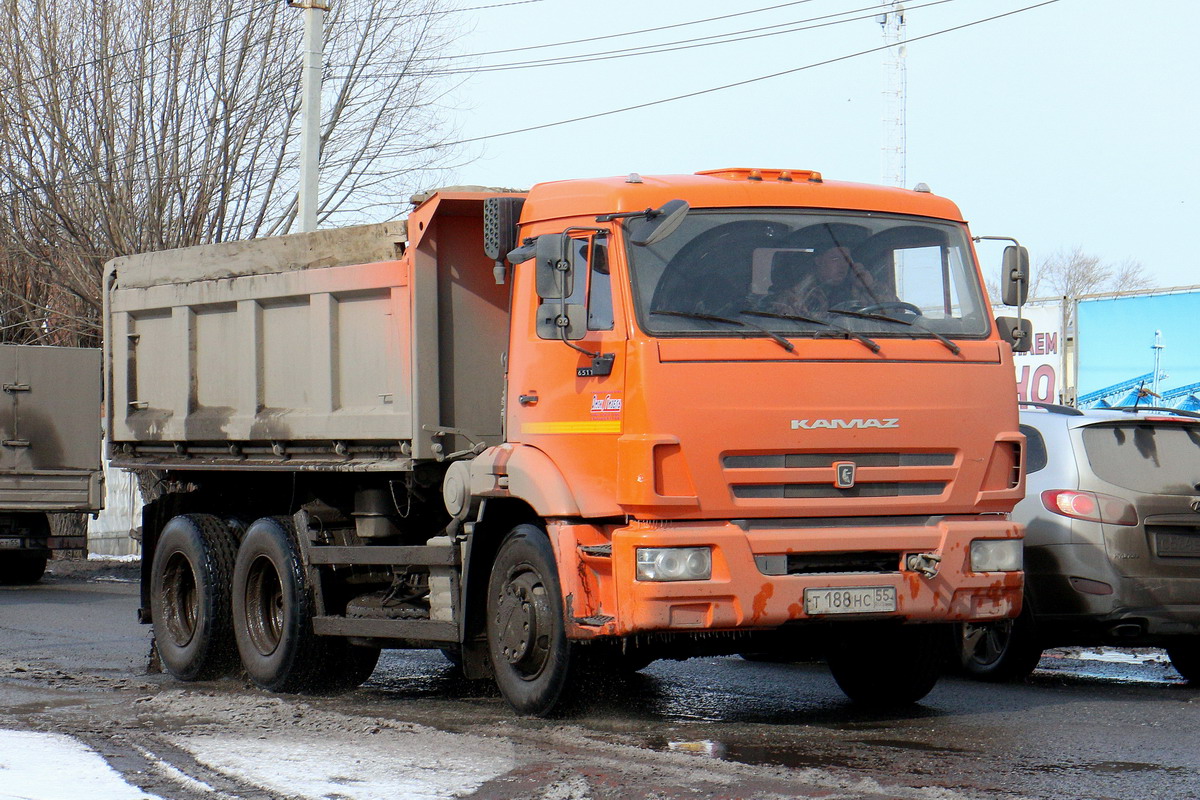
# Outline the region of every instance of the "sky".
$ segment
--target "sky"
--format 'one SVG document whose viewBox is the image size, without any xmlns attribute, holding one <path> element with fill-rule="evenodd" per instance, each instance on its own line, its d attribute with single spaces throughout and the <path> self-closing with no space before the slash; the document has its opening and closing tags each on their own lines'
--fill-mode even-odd
<svg viewBox="0 0 1200 800">
<path fill-rule="evenodd" d="M 464 164 L 452 175 L 453 183 L 524 188 L 541 181 L 628 174 L 677 174 L 732 166 L 818 170 L 828 179 L 883 183 L 885 53 L 873 52 L 819 66 L 807 66 L 884 46 L 878 0 L 752 0 L 740 3 L 687 0 L 581 2 L 577 0 L 458 0 L 458 37 L 448 64 L 475 67 L 652 45 L 790 23 L 758 34 L 817 24 L 803 21 L 834 14 L 838 24 L 769 36 L 736 35 L 741 41 L 646 55 L 522 69 L 463 72 L 447 98 L 459 139 L 490 137 L 463 145 Z M 1138 260 L 1158 287 L 1200 284 L 1192 239 L 1200 204 L 1200 49 L 1193 44 L 1200 29 L 1200 3 L 1195 0 L 1061 0 L 988 22 L 923 39 L 918 37 L 1035 5 L 1037 0 L 912 0 L 906 5 L 906 186 L 922 182 L 958 204 L 976 234 L 1013 236 L 1029 248 L 1034 264 L 1054 252 L 1079 247 L 1109 263 Z M 781 76 L 617 114 L 506 136 L 496 134 L 679 96 L 788 71 Z M 1000 244 L 979 245 L 985 273 L 999 268 Z M 601 36 L 613 38 L 545 48 L 540 45 Z M 627 33 L 668 25 L 680 26 L 631 36 Z M 481 55 L 492 50 L 536 49 Z M 719 16 L 711 23 L 679 25 Z"/>
</svg>

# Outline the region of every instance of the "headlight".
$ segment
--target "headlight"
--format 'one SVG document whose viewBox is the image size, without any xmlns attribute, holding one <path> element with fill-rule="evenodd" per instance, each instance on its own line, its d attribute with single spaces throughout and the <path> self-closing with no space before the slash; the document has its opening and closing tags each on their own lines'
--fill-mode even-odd
<svg viewBox="0 0 1200 800">
<path fill-rule="evenodd" d="M 1016 571 L 1021 570 L 1023 565 L 1023 540 L 1015 539 L 1007 540 L 975 540 L 971 542 L 970 553 L 970 566 L 972 572 Z"/>
<path fill-rule="evenodd" d="M 712 557 L 710 547 L 683 547 L 679 548 L 637 548 L 637 580 L 648 581 L 708 580 L 711 576 Z"/>
</svg>

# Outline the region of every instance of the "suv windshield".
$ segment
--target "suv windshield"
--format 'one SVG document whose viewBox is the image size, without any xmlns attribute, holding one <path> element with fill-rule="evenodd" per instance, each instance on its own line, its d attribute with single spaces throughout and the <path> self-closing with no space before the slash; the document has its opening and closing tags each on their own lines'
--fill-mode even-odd
<svg viewBox="0 0 1200 800">
<path fill-rule="evenodd" d="M 1083 430 L 1083 441 L 1088 460 L 1096 476 L 1109 483 L 1146 494 L 1194 494 L 1196 484 L 1200 477 L 1200 425 L 1190 423 L 1170 424 L 1143 422 L 1094 425 Z"/>
<path fill-rule="evenodd" d="M 844 335 L 845 329 L 881 336 L 928 337 L 935 333 L 952 337 L 986 336 L 991 327 L 963 226 L 918 218 L 865 213 L 812 212 L 787 209 L 693 209 L 677 230 L 655 246 L 628 246 L 639 321 L 646 332 L 669 336 L 746 336 L 749 328 L 713 322 L 713 316 L 753 323 L 790 336 Z"/>
</svg>

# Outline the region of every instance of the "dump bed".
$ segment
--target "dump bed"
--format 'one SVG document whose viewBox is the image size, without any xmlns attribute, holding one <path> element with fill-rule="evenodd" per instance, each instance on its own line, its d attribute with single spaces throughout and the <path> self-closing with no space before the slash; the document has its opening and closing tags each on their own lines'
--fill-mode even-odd
<svg viewBox="0 0 1200 800">
<path fill-rule="evenodd" d="M 422 226 L 423 240 L 408 245 L 405 223 L 397 222 L 205 246 L 121 258 L 110 262 L 106 296 L 107 387 L 114 460 L 125 465 L 186 461 L 194 467 L 273 465 L 279 468 L 395 469 L 410 466 L 412 458 L 436 458 L 483 440 L 500 440 L 501 353 L 507 338 L 506 287 L 496 287 L 482 249 L 482 197 L 453 204 L 435 198 Z"/>
<path fill-rule="evenodd" d="M 102 508 L 100 351 L 96 349 L 32 346 L 0 345 L 0 380 L 4 392 L 0 396 L 0 511 L 88 511 Z"/>
</svg>

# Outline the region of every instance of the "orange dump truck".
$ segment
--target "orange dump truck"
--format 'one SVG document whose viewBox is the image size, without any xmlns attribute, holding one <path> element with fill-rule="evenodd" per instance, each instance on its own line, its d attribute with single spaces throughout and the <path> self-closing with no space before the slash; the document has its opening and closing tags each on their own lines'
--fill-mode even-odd
<svg viewBox="0 0 1200 800">
<path fill-rule="evenodd" d="M 440 647 L 472 677 L 491 677 L 519 713 L 549 714 L 572 688 L 601 672 L 637 669 L 657 658 L 820 649 L 846 694 L 861 702 L 895 704 L 922 698 L 936 681 L 941 638 L 953 622 L 1011 617 L 1020 609 L 1021 531 L 1007 516 L 1023 491 L 1023 439 L 1018 431 L 1012 363 L 1013 319 L 992 320 L 967 227 L 955 205 L 930 193 L 825 181 L 817 172 L 728 169 L 683 176 L 629 177 L 544 183 L 524 193 L 448 188 L 420 198 L 407 221 L 125 257 L 110 263 L 106 288 L 106 385 L 110 455 L 117 466 L 152 474 L 143 520 L 142 620 L 153 623 L 161 662 L 180 680 L 212 677 L 241 666 L 257 685 L 276 692 L 355 686 L 370 676 L 381 648 Z"/>
</svg>

